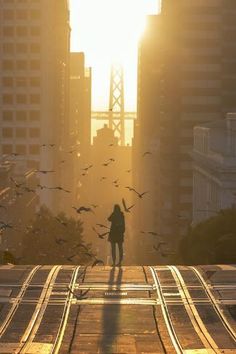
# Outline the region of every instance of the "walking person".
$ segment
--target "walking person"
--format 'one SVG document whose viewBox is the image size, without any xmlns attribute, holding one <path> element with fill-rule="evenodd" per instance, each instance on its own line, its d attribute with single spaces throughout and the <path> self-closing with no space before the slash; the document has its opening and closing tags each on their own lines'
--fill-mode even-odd
<svg viewBox="0 0 236 354">
<path fill-rule="evenodd" d="M 111 250 L 112 254 L 113 266 L 121 266 L 121 265 L 123 258 L 123 246 L 125 227 L 125 220 L 124 215 L 120 208 L 119 204 L 114 204 L 114 209 L 112 213 L 108 219 L 111 223 L 111 226 L 109 234 L 108 240 L 111 244 Z M 119 263 L 116 264 L 116 244 L 118 245 L 119 253 Z"/>
</svg>

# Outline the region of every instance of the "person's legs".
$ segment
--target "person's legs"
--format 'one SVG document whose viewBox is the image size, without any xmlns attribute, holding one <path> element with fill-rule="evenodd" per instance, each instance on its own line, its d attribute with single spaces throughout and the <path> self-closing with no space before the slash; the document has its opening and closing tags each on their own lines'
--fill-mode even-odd
<svg viewBox="0 0 236 354">
<path fill-rule="evenodd" d="M 113 265 L 115 265 L 116 259 L 116 243 L 112 242 L 111 243 L 111 249 L 112 257 Z"/>
<path fill-rule="evenodd" d="M 123 242 L 119 242 L 118 244 L 119 252 L 119 265 L 120 265 L 123 259 Z"/>
</svg>

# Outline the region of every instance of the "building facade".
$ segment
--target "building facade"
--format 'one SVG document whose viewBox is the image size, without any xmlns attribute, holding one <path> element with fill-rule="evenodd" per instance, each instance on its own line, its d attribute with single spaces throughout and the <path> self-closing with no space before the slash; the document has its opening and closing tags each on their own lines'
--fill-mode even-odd
<svg viewBox="0 0 236 354">
<path fill-rule="evenodd" d="M 225 120 L 216 121 L 211 123 L 205 123 L 194 128 L 194 140 L 193 159 L 194 163 L 193 186 L 193 224 L 196 224 L 212 216 L 215 216 L 221 209 L 231 208 L 236 206 L 236 113 L 228 113 Z"/>
<path fill-rule="evenodd" d="M 181 1 L 163 0 L 162 5 L 162 13 L 158 16 L 149 16 L 147 30 L 140 44 L 138 76 L 138 118 L 135 131 L 134 145 L 136 150 L 134 158 L 136 169 L 140 171 L 135 183 L 142 190 L 147 190 L 150 185 L 152 197 L 143 206 L 143 221 L 140 228 L 147 225 L 161 234 L 176 246 L 177 242 L 185 233 L 192 220 L 192 184 L 193 176 L 192 163 L 190 155 L 193 147 L 193 127 L 200 123 L 222 119 L 227 112 L 236 110 L 236 74 L 235 70 L 236 52 L 236 45 L 234 39 L 236 28 L 234 19 L 236 12 L 236 3 L 222 0 L 207 0 Z M 146 167 L 141 157 L 147 148 L 152 150 L 153 158 L 152 163 Z M 140 173 L 144 170 L 145 174 Z"/>
<path fill-rule="evenodd" d="M 41 184 L 49 186 L 61 184 L 63 180 L 62 174 L 58 166 L 60 159 L 60 155 L 67 143 L 69 129 L 68 125 L 69 103 L 69 59 L 70 33 L 68 4 L 66 0 L 31 0 L 27 1 L 1 0 L 0 5 L 0 131 L 0 154 L 6 155 L 17 154 L 17 160 L 27 161 L 27 166 L 31 168 L 57 171 L 53 174 L 41 175 Z M 50 193 L 46 190 L 41 190 L 40 195 L 41 202 L 55 209 L 59 204 L 59 194 Z M 56 144 L 52 149 L 48 144 Z"/>
</svg>

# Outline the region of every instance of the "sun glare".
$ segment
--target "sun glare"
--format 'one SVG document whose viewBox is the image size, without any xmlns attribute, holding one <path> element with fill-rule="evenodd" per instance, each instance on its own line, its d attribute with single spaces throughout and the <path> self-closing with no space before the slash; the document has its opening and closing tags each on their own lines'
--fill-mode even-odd
<svg viewBox="0 0 236 354">
<path fill-rule="evenodd" d="M 158 9 L 158 0 L 71 0 L 71 16 L 72 38 L 71 47 L 72 51 L 84 51 L 87 65 L 92 66 L 93 74 L 93 109 L 107 109 L 109 89 L 109 75 L 112 62 L 119 62 L 124 66 L 125 78 L 125 90 L 126 108 L 133 110 L 136 108 L 136 95 L 137 47 L 138 41 L 145 27 L 145 19 L 147 14 L 157 13 Z"/>
</svg>

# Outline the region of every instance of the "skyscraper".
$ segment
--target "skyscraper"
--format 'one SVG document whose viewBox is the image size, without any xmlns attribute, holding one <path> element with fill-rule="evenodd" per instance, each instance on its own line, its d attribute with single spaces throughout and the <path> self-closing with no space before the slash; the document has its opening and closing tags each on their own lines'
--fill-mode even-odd
<svg viewBox="0 0 236 354">
<path fill-rule="evenodd" d="M 0 98 L 0 154 L 18 153 L 17 160 L 27 161 L 28 167 L 47 170 L 55 170 L 56 172 L 41 177 L 41 183 L 49 186 L 62 181 L 61 172 L 57 169 L 60 152 L 67 143 L 68 131 L 68 115 L 69 111 L 68 98 L 69 72 L 69 47 L 70 33 L 68 4 L 66 0 L 26 0 L 22 1 L 6 0 L 0 0 L 0 7 Z M 41 191 L 41 202 L 51 207 L 58 205 L 58 194 Z M 41 147 L 42 144 L 55 144 L 55 148 Z"/>
<path fill-rule="evenodd" d="M 235 22 L 236 8 L 236 3 L 222 0 L 195 0 L 191 1 L 181 0 L 177 1 L 165 0 L 162 4 L 162 13 L 158 16 L 150 16 L 146 33 L 140 45 L 139 63 L 138 117 L 134 142 L 136 147 L 135 158 L 137 168 L 144 170 L 144 174 L 139 173 L 139 178 L 136 182 L 141 190 L 151 189 L 151 198 L 146 200 L 143 218 L 142 227 L 148 220 L 148 226 L 154 229 L 168 239 L 177 241 L 186 231 L 192 220 L 192 163 L 190 154 L 193 146 L 193 126 L 200 123 L 224 118 L 225 112 L 232 112 L 236 110 L 236 51 L 235 36 L 236 26 Z M 152 150 L 152 161 L 143 161 L 141 153 L 147 148 Z M 142 151 L 138 150 L 141 146 Z"/>
</svg>

